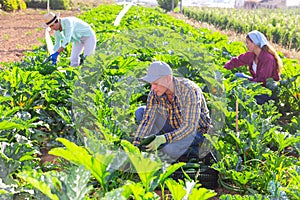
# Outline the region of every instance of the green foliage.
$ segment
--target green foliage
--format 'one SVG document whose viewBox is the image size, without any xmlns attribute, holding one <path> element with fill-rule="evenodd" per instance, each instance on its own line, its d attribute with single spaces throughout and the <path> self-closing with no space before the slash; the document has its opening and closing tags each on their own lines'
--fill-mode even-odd
<svg viewBox="0 0 300 200">
<path fill-rule="evenodd" d="M 234 195 L 226 194 L 222 194 L 224 195 L 221 195 L 220 199 L 223 200 L 263 200 L 267 198 L 265 197 L 264 196 L 259 194 L 249 195 L 244 195 L 242 196 L 238 194 Z"/>
<path fill-rule="evenodd" d="M 18 8 L 21 10 L 26 10 L 27 6 L 24 0 L 18 0 L 18 4 L 19 4 Z"/>
<path fill-rule="evenodd" d="M 26 109 L 27 109 L 32 106 L 32 104 L 37 97 L 38 97 L 41 86 L 43 83 L 42 81 L 43 77 L 37 72 L 26 72 L 21 69 L 22 68 L 14 67 L 11 71 L 7 70 L 3 73 L 2 74 L 3 79 L 2 80 L 2 84 L 6 84 L 10 86 L 8 88 L 6 92 L 6 94 L 11 96 L 14 99 L 11 103 L 12 107 L 16 106 L 20 106 L 25 108 Z M 24 91 L 19 89 L 24 88 Z M 28 88 L 27 89 L 28 86 L 32 86 Z"/>
<path fill-rule="evenodd" d="M 34 149 L 33 143 L 26 138 L 20 135 L 16 135 L 12 138 L 4 138 L 8 140 L 6 141 L 1 136 L 0 149 L 0 190 L 1 198 L 9 199 L 14 195 L 20 194 L 23 189 L 17 185 L 18 181 L 14 178 L 17 172 L 30 168 L 36 168 L 38 160 L 35 155 L 39 152 Z"/>
<path fill-rule="evenodd" d="M 59 133 L 65 133 L 66 129 L 71 129 L 67 131 L 72 131 L 72 127 L 67 123 L 71 122 L 62 120 L 68 117 L 56 115 L 53 111 L 54 110 L 61 114 L 60 109 L 56 109 L 54 105 L 58 105 L 62 103 L 67 106 L 69 100 L 68 96 L 73 83 L 68 77 L 69 73 L 66 69 L 62 73 L 56 72 L 46 77 L 35 71 L 24 71 L 19 67 L 14 66 L 9 70 L 5 70 L 0 74 L 1 78 L 1 83 L 3 87 L 1 94 L 6 97 L 1 102 L 1 112 L 4 119 L 0 122 L 2 125 L 0 129 L 7 130 L 7 135 L 17 133 L 40 140 L 45 140 L 45 135 L 51 130 L 53 134 L 49 134 L 49 137 L 55 137 Z M 69 115 L 70 111 L 68 110 L 64 115 Z M 8 131 L 14 129 L 14 131 Z M 47 130 L 44 132 L 41 130 Z"/>
<path fill-rule="evenodd" d="M 201 188 L 200 185 L 201 184 L 197 184 L 193 181 L 186 181 L 185 183 L 181 180 L 178 182 L 172 179 L 167 179 L 165 182 L 166 185 L 170 191 L 174 200 L 189 199 L 189 200 L 198 199 L 202 199 L 204 200 L 209 199 L 217 195 L 216 194 L 216 193 L 205 188 Z"/>
<path fill-rule="evenodd" d="M 18 10 L 18 4 L 17 0 L 3 0 L 3 10 L 8 11 L 14 11 Z"/>
<path fill-rule="evenodd" d="M 168 11 L 172 11 L 172 5 L 172 1 L 174 1 L 174 5 L 173 5 L 174 7 L 173 8 L 176 8 L 178 4 L 178 0 L 159 0 L 157 1 L 159 6 L 163 9 L 168 12 Z"/>
<path fill-rule="evenodd" d="M 6 11 L 12 11 L 14 12 L 18 10 L 25 10 L 26 8 L 26 4 L 24 0 L 1 0 L 0 3 L 2 5 L 2 9 Z"/>
<path fill-rule="evenodd" d="M 185 164 L 183 163 L 176 163 L 172 165 L 168 165 L 160 160 L 159 157 L 149 154 L 145 154 L 139 151 L 139 149 L 127 141 L 121 140 L 121 145 L 128 156 L 130 161 L 139 177 L 141 182 L 137 183 L 130 183 L 124 187 L 129 188 L 129 189 L 136 199 L 159 199 L 154 192 L 157 187 L 160 186 L 162 187 L 165 183 L 165 181 L 169 180 L 168 177 L 177 170 Z M 141 198 L 146 197 L 148 198 Z"/>
<path fill-rule="evenodd" d="M 281 78 L 282 78 L 277 84 L 273 82 L 271 82 L 271 90 L 279 96 L 281 104 L 278 106 L 281 111 L 281 113 L 285 116 L 289 118 L 292 116 L 296 116 L 299 115 L 300 105 L 300 86 L 299 88 L 300 82 L 300 66 L 297 60 L 287 59 L 283 59 L 284 65 L 282 72 Z"/>
<path fill-rule="evenodd" d="M 254 191 L 260 193 L 256 190 L 268 195 L 268 184 L 272 181 L 276 181 L 283 187 L 288 184 L 283 180 L 291 178 L 282 179 L 278 177 L 284 177 L 284 172 L 292 166 L 293 157 L 283 156 L 288 147 L 295 147 L 299 139 L 296 135 L 280 132 L 280 127 L 276 124 L 276 120 L 280 118 L 281 114 L 277 110 L 273 103 L 265 104 L 261 106 L 256 104 L 254 96 L 261 93 L 271 92 L 267 89 L 255 84 L 251 84 L 247 81 L 236 80 L 236 82 L 229 78 L 230 84 L 225 83 L 226 90 L 230 91 L 231 95 L 226 114 L 227 121 L 228 123 L 224 133 L 216 140 L 212 142 L 219 153 L 220 161 L 213 167 L 220 172 L 220 181 L 223 186 L 229 189 L 247 192 L 249 185 L 251 185 L 249 192 Z M 235 185 L 228 185 L 228 180 L 234 181 Z M 275 168 L 270 166 L 271 163 L 278 163 Z M 265 156 L 271 156 L 272 160 Z M 237 108 L 236 105 L 238 105 L 238 113 L 236 112 Z M 274 179 L 274 174 L 277 174 L 275 180 Z"/>
<path fill-rule="evenodd" d="M 71 1 L 69 0 L 50 0 L 50 9 L 57 10 L 66 10 L 70 9 Z M 41 8 L 46 9 L 47 7 L 47 0 L 25 0 L 26 3 L 29 8 Z"/>
<path fill-rule="evenodd" d="M 53 200 L 63 199 L 68 200 L 78 199 L 79 200 L 84 199 L 85 195 L 90 191 L 92 187 L 87 185 L 89 181 L 90 177 L 90 173 L 82 167 L 75 167 L 73 166 L 68 173 L 62 172 L 59 173 L 54 171 L 44 173 L 35 171 L 34 170 L 21 172 L 17 175 L 24 180 L 29 184 L 40 191 L 48 197 Z"/>
<path fill-rule="evenodd" d="M 57 10 L 61 9 L 62 10 L 66 10 L 70 9 L 70 2 L 72 1 L 68 0 L 51 0 L 50 3 L 50 9 Z"/>
<path fill-rule="evenodd" d="M 102 54 L 102 59 L 87 59 L 85 65 L 81 68 L 79 78 L 76 82 L 76 87 L 74 88 L 74 92 L 72 96 L 73 100 L 72 108 L 76 114 L 75 125 L 80 132 L 84 128 L 96 137 L 100 139 L 105 139 L 108 141 L 113 141 L 115 136 L 121 136 L 125 130 L 129 135 L 133 126 L 136 126 L 134 121 L 131 117 L 133 111 L 130 107 L 130 95 L 137 93 L 138 89 L 128 89 L 128 85 L 136 83 L 138 82 L 132 78 L 130 74 L 127 76 L 123 76 L 124 72 L 129 72 L 137 64 L 134 58 L 125 60 L 120 57 L 116 58 L 111 56 L 106 57 L 106 56 Z"/>
<path fill-rule="evenodd" d="M 108 154 L 104 155 L 98 153 L 93 156 L 84 148 L 77 145 L 67 140 L 62 138 L 58 138 L 57 140 L 63 143 L 66 147 L 65 149 L 63 148 L 55 148 L 50 151 L 49 154 L 59 156 L 74 163 L 75 164 L 84 166 L 84 167 L 90 171 L 93 176 L 97 179 L 102 187 L 107 191 L 108 186 L 106 177 L 109 175 L 109 171 L 107 171 L 108 165 L 112 162 L 114 154 Z"/>
<path fill-rule="evenodd" d="M 41 191 L 52 200 L 59 200 L 59 199 L 57 195 L 52 193 L 51 188 L 52 186 L 53 190 L 56 186 L 58 190 L 60 186 L 61 188 L 59 180 L 54 173 L 56 172 L 42 173 L 44 174 L 42 174 L 35 171 L 28 171 L 18 174 L 18 176 L 34 187 Z"/>
<path fill-rule="evenodd" d="M 246 34 L 253 30 L 258 30 L 265 34 L 272 42 L 279 44 L 288 48 L 299 49 L 300 42 L 298 38 L 299 38 L 299 34 L 297 22 L 297 17 L 299 14 L 299 10 L 296 8 L 284 8 L 272 9 L 272 13 L 269 9 L 264 8 L 256 9 L 246 9 L 224 8 L 195 7 L 186 7 L 183 11 L 184 15 L 190 18 L 212 24 L 224 30 L 233 30 L 238 33 Z M 242 19 L 249 19 L 249 21 L 245 23 Z"/>
<path fill-rule="evenodd" d="M 202 199 L 211 199 L 211 198 L 216 196 L 216 192 L 210 190 L 205 188 L 199 187 L 201 186 L 200 184 L 196 184 L 192 182 L 191 183 L 187 182 L 186 183 L 186 189 L 188 185 L 189 184 L 193 184 L 191 185 L 195 184 L 194 185 L 191 190 L 190 192 L 192 192 L 188 195 L 188 199 L 191 200 L 199 198 Z"/>
<path fill-rule="evenodd" d="M 41 8 L 46 9 L 47 7 L 47 0 L 25 0 L 25 2 L 28 8 Z"/>
<path fill-rule="evenodd" d="M 138 174 L 145 189 L 146 193 L 150 191 L 151 187 L 150 185 L 154 178 L 157 171 L 161 169 L 162 165 L 163 164 L 159 161 L 161 160 L 156 160 L 156 161 L 150 158 L 144 157 L 139 151 L 137 147 L 131 146 L 133 145 L 127 142 L 128 141 L 123 141 L 122 145 L 130 160 Z"/>
<path fill-rule="evenodd" d="M 184 188 L 184 185 L 183 185 L 181 180 L 180 183 L 177 183 L 175 180 L 171 179 L 167 179 L 165 182 L 166 185 L 170 191 L 174 200 L 179 200 L 183 199 L 186 194 L 186 192 Z"/>
<path fill-rule="evenodd" d="M 101 199 L 105 200 L 109 200 L 113 199 L 124 200 L 128 199 L 130 195 L 127 195 L 126 192 L 128 191 L 124 190 L 125 186 L 124 188 L 120 187 L 122 188 L 118 188 L 106 193 L 104 197 Z M 128 188 L 127 186 L 126 188 Z"/>
<path fill-rule="evenodd" d="M 86 11 L 96 7 L 104 3 L 101 1 L 89 1 L 71 0 L 60 0 L 52 1 L 56 3 L 52 3 L 51 4 L 52 0 L 50 0 L 51 9 L 61 9 L 65 10 L 81 8 L 79 9 L 82 10 Z M 25 0 L 26 3 L 28 8 L 35 8 L 46 9 L 47 7 L 47 0 Z M 112 0 L 106 0 L 106 3 L 113 2 Z M 57 5 L 60 4 L 62 5 Z"/>
<path fill-rule="evenodd" d="M 265 197 L 276 199 L 288 197 L 292 199 L 299 196 L 299 116 L 299 65 L 296 61 L 285 59 L 281 80 L 275 84 L 270 81 L 267 88 L 236 78 L 233 71 L 223 69 L 224 63 L 232 57 L 244 52 L 247 48 L 240 42 L 230 43 L 225 35 L 202 28 L 196 29 L 155 9 L 133 6 L 122 19 L 119 27 L 112 26 L 116 16 L 122 9 L 121 5 L 105 5 L 90 10 L 79 16 L 94 27 L 97 37 L 97 50 L 94 55 L 87 58 L 82 66 L 71 68 L 68 64 L 70 49 L 61 55 L 58 65 L 54 66 L 49 63 L 41 64 L 48 55 L 44 46 L 27 53 L 22 63 L 7 63 L 0 72 L 0 115 L 0 136 L 1 146 L 6 148 L 1 155 L 1 178 L 5 185 L 4 189 L 0 187 L 0 192 L 9 197 L 21 191 L 32 197 L 25 189 L 35 189 L 35 197 L 39 199 L 50 198 L 69 199 L 131 199 L 158 199 L 155 189 L 161 186 L 162 192 L 165 187 L 172 188 L 175 198 L 181 198 L 184 193 L 176 195 L 177 189 L 184 187 L 191 200 L 200 196 L 206 197 L 216 195 L 186 180 L 178 183 L 167 178 L 183 164 L 167 165 L 155 157 L 142 153 L 130 143 L 120 139 L 124 136 L 132 136 L 137 128 L 134 119 L 134 112 L 137 107 L 145 103 L 150 86 L 137 81 L 139 77 L 143 76 L 150 62 L 154 60 L 162 60 L 170 64 L 176 76 L 186 77 L 197 83 L 202 89 L 209 107 L 213 125 L 212 130 L 206 137 L 214 146 L 218 154 L 218 162 L 212 167 L 219 171 L 219 179 L 222 186 L 235 191 L 249 199 Z M 53 149 L 49 152 L 70 162 L 80 167 L 68 168 L 53 164 L 47 173 L 41 172 L 33 152 L 44 145 Z M 280 98 L 263 105 L 257 105 L 254 96 L 262 93 L 269 94 L 276 93 Z M 19 143 L 15 136 L 21 136 L 27 139 Z M 226 196 L 224 198 L 241 199 L 238 195 Z M 63 169 L 62 173 L 51 171 L 58 168 Z M 246 72 L 246 68 L 240 68 L 241 71 Z M 16 171 L 21 174 L 16 177 Z M 137 173 L 132 173 L 133 168 Z M 124 166 L 130 165 L 129 169 Z M 77 192 L 71 189 L 76 188 Z"/>
</svg>

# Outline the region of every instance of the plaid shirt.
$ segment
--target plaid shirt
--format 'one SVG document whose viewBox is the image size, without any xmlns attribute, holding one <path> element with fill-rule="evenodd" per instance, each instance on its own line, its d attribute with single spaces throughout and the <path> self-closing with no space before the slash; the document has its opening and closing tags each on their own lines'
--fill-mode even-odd
<svg viewBox="0 0 300 200">
<path fill-rule="evenodd" d="M 205 99 L 201 90 L 198 85 L 193 82 L 189 80 L 184 78 L 180 79 L 173 76 L 174 86 L 175 84 L 175 90 L 172 103 L 169 102 L 166 93 L 159 98 L 152 90 L 148 96 L 146 109 L 144 113 L 143 119 L 139 125 L 135 137 L 133 144 L 137 145 L 140 143 L 140 139 L 147 135 L 151 131 L 154 124 L 155 118 L 157 113 L 159 113 L 166 119 L 168 119 L 169 123 L 174 130 L 170 132 L 164 134 L 167 142 L 168 143 L 179 140 L 191 134 L 203 134 L 208 132 L 210 126 L 210 122 L 209 111 L 207 107 Z"/>
</svg>

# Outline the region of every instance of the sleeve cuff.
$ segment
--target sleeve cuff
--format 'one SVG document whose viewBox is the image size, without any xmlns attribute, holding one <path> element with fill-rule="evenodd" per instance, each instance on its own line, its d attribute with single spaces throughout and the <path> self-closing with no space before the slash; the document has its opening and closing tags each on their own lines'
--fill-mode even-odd
<svg viewBox="0 0 300 200">
<path fill-rule="evenodd" d="M 140 143 L 141 142 L 139 137 L 135 137 L 137 138 L 134 138 L 133 144 L 134 146 L 138 146 Z"/>
<path fill-rule="evenodd" d="M 166 144 L 170 143 L 171 141 L 170 137 L 171 139 L 171 134 L 167 133 L 169 134 L 166 134 L 164 135 L 166 140 Z"/>
<path fill-rule="evenodd" d="M 63 46 L 61 47 L 66 48 L 69 43 L 66 43 L 61 45 Z"/>
</svg>

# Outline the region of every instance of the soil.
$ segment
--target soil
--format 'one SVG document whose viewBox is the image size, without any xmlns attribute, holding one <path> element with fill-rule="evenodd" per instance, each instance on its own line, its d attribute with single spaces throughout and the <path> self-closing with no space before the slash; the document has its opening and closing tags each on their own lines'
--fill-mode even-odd
<svg viewBox="0 0 300 200">
<path fill-rule="evenodd" d="M 7 62 L 22 61 L 22 57 L 24 56 L 24 52 L 30 51 L 36 47 L 44 45 L 43 40 L 45 37 L 45 32 L 42 27 L 43 21 L 44 23 L 43 17 L 47 10 L 37 9 L 28 9 L 24 11 L 10 12 L 4 12 L 0 10 L 0 42 L 1 46 L 0 51 L 0 62 Z M 75 16 L 79 15 L 81 11 L 77 10 L 71 10 L 67 11 L 60 11 L 60 17 L 69 16 Z"/>
</svg>

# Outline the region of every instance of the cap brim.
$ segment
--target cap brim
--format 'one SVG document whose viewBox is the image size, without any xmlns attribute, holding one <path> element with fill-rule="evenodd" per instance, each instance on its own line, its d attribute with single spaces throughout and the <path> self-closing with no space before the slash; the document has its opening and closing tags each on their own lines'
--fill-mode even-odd
<svg viewBox="0 0 300 200">
<path fill-rule="evenodd" d="M 146 82 L 149 82 L 150 83 L 155 81 L 161 77 L 162 76 L 149 76 L 147 75 L 143 77 L 140 79 Z"/>
</svg>

